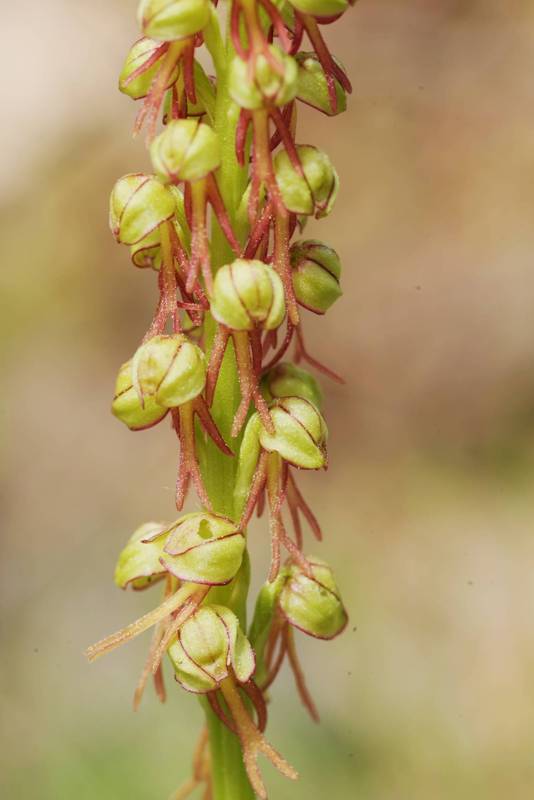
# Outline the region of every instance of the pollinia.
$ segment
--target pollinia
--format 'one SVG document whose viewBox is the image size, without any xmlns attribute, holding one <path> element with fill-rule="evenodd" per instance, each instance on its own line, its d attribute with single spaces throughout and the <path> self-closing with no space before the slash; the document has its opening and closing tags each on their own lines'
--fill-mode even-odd
<svg viewBox="0 0 534 800">
<path fill-rule="evenodd" d="M 153 636 L 133 701 L 137 709 L 150 678 L 161 701 L 165 699 L 163 664 L 166 659 L 177 683 L 200 698 L 208 720 L 195 753 L 192 776 L 174 796 L 177 800 L 199 790 L 206 800 L 244 800 L 268 797 L 257 761 L 262 754 L 286 777 L 296 779 L 297 773 L 266 739 L 267 707 L 273 697 L 271 687 L 284 661 L 292 668 L 297 692 L 313 719 L 319 719 L 297 654 L 296 631 L 325 641 L 338 635 L 346 625 L 347 616 L 330 566 L 306 551 L 307 528 L 321 541 L 320 524 L 298 488 L 298 470 L 322 470 L 327 468 L 327 426 L 322 414 L 322 393 L 316 380 L 301 364 L 341 380 L 307 351 L 301 320 L 310 313 L 322 316 L 340 296 L 341 263 L 334 249 L 321 241 L 300 238 L 308 218 L 328 216 L 336 199 L 339 178 L 328 155 L 312 144 L 300 142 L 297 132 L 298 107 L 302 102 L 331 117 L 343 111 L 351 86 L 341 63 L 329 52 L 322 27 L 337 20 L 348 8 L 348 0 L 226 0 L 223 15 L 212 0 L 142 0 L 137 17 L 142 34 L 129 51 L 119 78 L 119 90 L 139 103 L 134 131 L 146 130 L 152 173 L 131 173 L 117 180 L 110 199 L 110 226 L 115 239 L 128 247 L 133 266 L 153 271 L 159 293 L 153 319 L 141 343 L 118 371 L 111 412 L 132 431 L 146 430 L 168 418 L 179 445 L 176 508 L 181 513 L 190 489 L 197 493 L 197 510 L 169 522 L 148 522 L 137 528 L 120 554 L 115 573 L 117 587 L 161 592 L 147 614 L 87 649 L 91 661 L 150 629 Z M 246 529 L 254 514 L 267 516 L 271 564 L 248 629 L 246 618 L 250 571 Z M 203 47 L 213 63 L 207 73 L 196 56 Z"/>
</svg>

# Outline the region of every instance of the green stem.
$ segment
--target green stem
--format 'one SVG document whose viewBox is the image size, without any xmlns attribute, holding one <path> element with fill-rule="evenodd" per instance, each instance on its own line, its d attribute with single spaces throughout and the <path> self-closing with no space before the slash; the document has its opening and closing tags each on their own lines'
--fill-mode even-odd
<svg viewBox="0 0 534 800">
<path fill-rule="evenodd" d="M 228 36 L 224 62 L 217 42 L 217 94 L 215 114 L 215 128 L 220 138 L 222 150 L 222 163 L 217 177 L 221 193 L 235 231 L 242 241 L 247 232 L 243 225 L 239 226 L 236 217 L 240 200 L 246 189 L 247 175 L 246 169 L 240 167 L 235 156 L 235 134 L 240 111 L 228 94 L 227 66 L 232 55 L 232 47 Z M 203 701 L 209 733 L 213 787 L 213 800 L 252 800 L 255 796 L 245 771 L 239 739 L 222 724 L 207 702 Z M 203 478 L 214 510 L 235 519 L 234 492 L 238 457 L 231 458 L 221 453 L 211 440 L 198 436 Z M 240 401 L 240 391 L 233 343 L 229 342 L 219 375 L 211 413 L 223 436 L 237 455 L 240 439 L 232 440 L 230 433 L 234 416 Z M 249 582 L 249 560 L 246 554 L 241 570 L 230 586 L 211 590 L 210 601 L 223 603 L 236 613 L 242 626 L 246 631 L 246 600 Z M 214 270 L 235 258 L 215 219 L 212 230 L 211 259 Z M 208 312 L 205 325 L 206 351 L 211 352 L 217 324 Z"/>
</svg>

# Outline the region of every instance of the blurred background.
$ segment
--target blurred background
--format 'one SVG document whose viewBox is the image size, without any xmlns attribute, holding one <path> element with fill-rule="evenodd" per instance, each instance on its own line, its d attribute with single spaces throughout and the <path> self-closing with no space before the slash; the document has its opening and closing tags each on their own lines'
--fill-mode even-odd
<svg viewBox="0 0 534 800">
<path fill-rule="evenodd" d="M 527 0 L 363 0 L 325 35 L 353 78 L 355 89 L 347 115 L 331 120 L 303 110 L 300 139 L 327 147 L 341 175 L 342 187 L 334 215 L 307 230 L 333 244 L 343 257 L 345 296 L 327 318 L 305 320 L 313 351 L 347 376 L 347 386 L 326 385 L 331 461 L 328 475 L 303 476 L 302 483 L 328 534 L 319 550 L 335 567 L 352 619 L 345 635 L 329 645 L 302 639 L 298 643 L 323 720 L 319 727 L 309 723 L 285 668 L 271 707 L 269 738 L 301 772 L 301 782 L 291 786 L 265 767 L 273 800 L 317 798 L 376 800 L 525 799 L 533 796 L 534 596 L 533 584 L 534 352 L 534 180 L 534 4 Z M 0 786 L 4 797 L 46 800 L 164 799 L 186 777 L 201 717 L 196 701 L 169 683 L 170 699 L 162 708 L 149 690 L 139 714 L 131 712 L 131 696 L 148 644 L 144 638 L 89 667 L 82 655 L 85 646 L 147 610 L 154 598 L 121 593 L 111 583 L 116 554 L 135 526 L 148 519 L 172 518 L 176 445 L 165 426 L 134 436 L 110 417 L 109 406 L 116 371 L 146 329 L 156 300 L 153 275 L 134 270 L 107 230 L 107 196 L 116 176 L 148 167 L 143 143 L 130 137 L 135 105 L 116 91 L 117 75 L 130 43 L 137 37 L 135 0 L 20 0 L 3 8 L 0 228 L 2 305 L 0 347 L 4 367 L 2 431 L 3 465 L 2 622 Z M 267 564 L 266 533 L 259 528 L 251 536 L 257 586 Z"/>
</svg>

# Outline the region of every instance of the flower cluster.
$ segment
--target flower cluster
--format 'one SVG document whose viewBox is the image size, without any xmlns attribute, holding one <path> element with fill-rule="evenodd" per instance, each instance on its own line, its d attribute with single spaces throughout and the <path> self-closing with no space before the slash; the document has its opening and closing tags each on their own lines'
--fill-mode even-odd
<svg viewBox="0 0 534 800">
<path fill-rule="evenodd" d="M 137 19 L 143 36 L 132 45 L 119 77 L 119 90 L 141 104 L 134 130 L 146 129 L 152 173 L 131 173 L 117 180 L 110 199 L 110 226 L 116 241 L 127 246 L 134 266 L 154 271 L 159 296 L 148 332 L 118 371 L 111 412 L 132 431 L 148 430 L 168 416 L 180 446 L 175 506 L 181 512 L 192 484 L 202 508 L 170 523 L 150 522 L 136 530 L 119 556 L 114 583 L 138 591 L 159 583 L 164 597 L 154 610 L 88 649 L 91 661 L 152 627 L 152 643 L 133 701 L 137 708 L 150 675 L 161 700 L 165 698 L 162 661 L 167 653 L 177 682 L 188 691 L 206 697 L 209 709 L 240 742 L 248 781 L 257 797 L 267 797 L 256 759 L 263 752 L 284 775 L 295 779 L 296 773 L 265 739 L 268 691 L 286 656 L 295 676 L 298 692 L 314 719 L 318 719 L 296 652 L 295 629 L 318 639 L 332 639 L 344 629 L 347 618 L 331 569 L 322 560 L 304 554 L 304 519 L 318 541 L 323 538 L 319 523 L 296 484 L 297 471 L 327 469 L 327 428 L 322 412 L 322 394 L 316 379 L 298 364 L 303 361 L 338 381 L 338 376 L 308 353 L 301 324 L 305 311 L 322 316 L 340 297 L 341 260 L 332 248 L 316 239 L 293 240 L 309 219 L 328 216 L 336 200 L 339 178 L 326 152 L 296 140 L 299 102 L 332 117 L 344 110 L 351 86 L 341 63 L 330 53 L 320 28 L 346 12 L 350 0 L 228 0 L 227 35 L 224 39 L 213 0 L 141 0 Z M 255 511 L 259 517 L 267 506 L 272 564 L 246 638 L 245 613 L 248 582 L 247 526 Z M 224 796 L 216 787 L 217 770 L 211 770 L 207 735 L 202 735 L 192 778 L 178 797 L 203 784 L 206 798 Z M 208 75 L 197 59 L 197 50 L 205 46 L 212 58 L 215 76 Z M 293 342 L 294 362 L 284 360 Z"/>
</svg>

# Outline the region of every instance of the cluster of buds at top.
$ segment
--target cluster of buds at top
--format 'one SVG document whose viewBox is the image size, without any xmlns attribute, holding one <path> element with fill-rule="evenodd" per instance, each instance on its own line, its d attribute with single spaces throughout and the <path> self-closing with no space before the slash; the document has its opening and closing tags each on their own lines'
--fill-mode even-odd
<svg viewBox="0 0 534 800">
<path fill-rule="evenodd" d="M 347 616 L 330 568 L 318 558 L 304 556 L 304 520 L 317 540 L 323 539 L 320 524 L 296 484 L 297 471 L 327 469 L 327 428 L 323 413 L 323 395 L 315 377 L 300 366 L 301 361 L 338 380 L 337 375 L 311 355 L 305 345 L 301 318 L 308 312 L 323 316 L 340 296 L 341 261 L 335 250 L 317 239 L 293 240 L 309 218 L 321 219 L 331 213 L 338 191 L 338 174 L 326 152 L 297 138 L 298 108 L 303 103 L 331 117 L 345 110 L 351 86 L 341 62 L 330 53 L 321 29 L 345 12 L 352 0 L 230 0 L 226 38 L 222 34 L 214 0 L 140 0 L 138 18 L 141 36 L 130 48 L 119 77 L 119 90 L 141 104 L 133 130 L 146 129 L 152 172 L 126 174 L 115 183 L 110 199 L 110 226 L 116 241 L 127 246 L 134 266 L 154 271 L 159 296 L 149 328 L 118 372 L 111 412 L 133 432 L 148 429 L 168 418 L 180 444 L 175 506 L 181 512 L 192 485 L 202 508 L 171 523 L 150 522 L 137 529 L 119 556 L 114 579 L 118 587 L 142 590 L 158 583 L 164 595 L 154 610 L 88 649 L 92 660 L 153 627 L 152 645 L 134 696 L 136 708 L 151 674 L 159 697 L 165 699 L 162 659 L 167 652 L 177 681 L 188 691 L 206 696 L 214 712 L 240 740 L 250 783 L 260 799 L 267 795 L 256 761 L 262 752 L 289 778 L 297 774 L 265 740 L 266 693 L 286 656 L 295 674 L 298 690 L 313 718 L 317 717 L 295 650 L 294 629 L 327 640 L 343 630 Z M 268 509 L 271 555 L 269 578 L 261 592 L 248 639 L 238 619 L 247 587 L 246 529 L 254 511 L 259 516 Z M 224 503 L 207 492 L 211 440 L 233 463 Z M 205 782 L 205 798 L 212 798 L 211 773 L 202 758 L 190 788 Z M 195 55 L 204 44 L 212 57 L 215 75 L 207 73 Z M 221 388 L 229 362 L 234 370 L 232 397 Z M 219 402 L 227 402 L 232 411 L 221 413 Z M 292 343 L 295 362 L 287 360 Z"/>
</svg>

